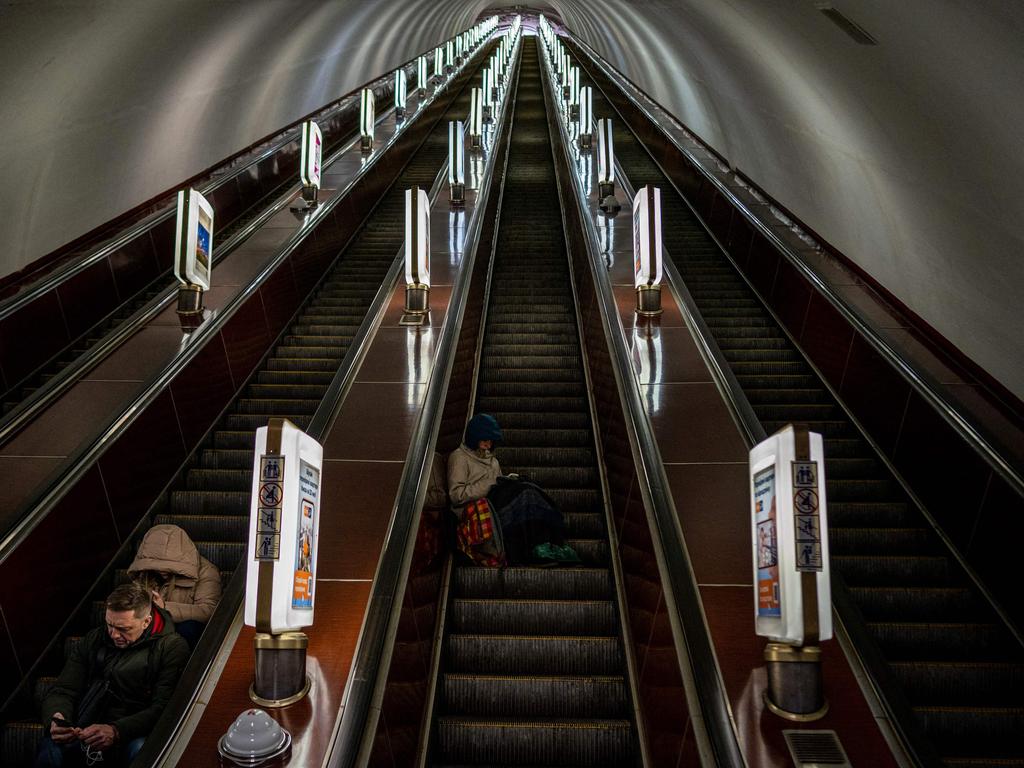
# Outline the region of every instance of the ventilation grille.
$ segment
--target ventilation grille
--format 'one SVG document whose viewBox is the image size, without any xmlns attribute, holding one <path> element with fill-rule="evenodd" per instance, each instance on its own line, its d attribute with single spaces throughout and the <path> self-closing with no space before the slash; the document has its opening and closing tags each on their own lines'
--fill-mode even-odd
<svg viewBox="0 0 1024 768">
<path fill-rule="evenodd" d="M 878 41 L 858 24 L 850 19 L 837 9 L 830 6 L 819 6 L 818 10 L 823 14 L 853 40 L 859 44 L 864 45 L 878 45 Z"/>
<path fill-rule="evenodd" d="M 796 768 L 852 768 L 838 738 L 836 732 L 831 730 L 783 730 L 783 734 Z"/>
</svg>

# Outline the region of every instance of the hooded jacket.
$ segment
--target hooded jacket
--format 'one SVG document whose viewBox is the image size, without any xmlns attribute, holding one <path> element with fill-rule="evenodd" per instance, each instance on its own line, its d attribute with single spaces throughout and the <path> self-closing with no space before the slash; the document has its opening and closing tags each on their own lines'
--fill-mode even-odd
<svg viewBox="0 0 1024 768">
<path fill-rule="evenodd" d="M 78 706 L 93 681 L 107 677 L 110 687 L 95 722 L 112 724 L 117 728 L 121 743 L 149 735 L 170 698 L 189 656 L 188 644 L 175 630 L 173 622 L 167 612 L 154 606 L 153 621 L 137 641 L 124 649 L 118 649 L 110 639 L 104 626 L 93 628 L 74 647 L 59 677 L 44 699 L 42 705 L 43 722 L 48 731 L 51 718 L 58 711 L 78 726 L 94 724 L 77 722 Z"/>
<path fill-rule="evenodd" d="M 156 525 L 148 531 L 140 544 L 138 553 L 128 569 L 130 575 L 136 577 L 143 571 L 153 571 L 169 573 L 169 578 L 158 590 L 164 602 L 164 606 L 174 621 L 179 623 L 191 620 L 207 623 L 219 602 L 221 594 L 221 582 L 220 573 L 216 566 L 200 555 L 195 545 L 183 529 L 174 525 Z"/>
<path fill-rule="evenodd" d="M 486 496 L 487 492 L 496 482 L 501 473 L 499 462 L 493 455 L 482 457 L 477 451 L 469 449 L 466 445 L 462 445 L 450 454 L 448 462 L 448 480 L 449 494 L 453 508 L 459 509 L 472 500 Z"/>
</svg>

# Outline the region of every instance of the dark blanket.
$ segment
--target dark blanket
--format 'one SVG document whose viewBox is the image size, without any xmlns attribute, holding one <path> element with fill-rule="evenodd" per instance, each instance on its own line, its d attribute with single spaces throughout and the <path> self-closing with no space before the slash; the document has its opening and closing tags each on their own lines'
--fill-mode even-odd
<svg viewBox="0 0 1024 768">
<path fill-rule="evenodd" d="M 510 479 L 501 477 L 488 493 L 488 499 L 500 522 L 508 561 L 514 565 L 532 562 L 531 552 L 536 545 L 548 542 L 559 544 L 564 543 L 565 527 L 564 518 L 554 501 L 539 487 L 527 481 Z"/>
</svg>

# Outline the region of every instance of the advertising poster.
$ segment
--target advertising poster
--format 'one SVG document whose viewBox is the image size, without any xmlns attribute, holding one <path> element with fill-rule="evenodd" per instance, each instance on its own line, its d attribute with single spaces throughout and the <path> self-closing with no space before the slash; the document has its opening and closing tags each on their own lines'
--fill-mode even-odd
<svg viewBox="0 0 1024 768">
<path fill-rule="evenodd" d="M 319 486 L 319 470 L 303 461 L 300 461 L 299 479 L 300 493 L 300 512 L 298 518 L 298 532 L 296 542 L 296 551 L 292 601 L 292 609 L 313 609 L 313 593 L 315 577 L 315 526 L 317 510 Z"/>
<path fill-rule="evenodd" d="M 776 490 L 775 467 L 771 466 L 754 475 L 754 494 L 757 543 L 758 617 L 781 617 L 781 611 L 778 552 Z"/>
<path fill-rule="evenodd" d="M 199 271 L 208 277 L 210 270 L 211 236 L 212 225 L 212 221 L 209 215 L 201 209 L 198 212 L 197 237 L 195 256 Z"/>
</svg>

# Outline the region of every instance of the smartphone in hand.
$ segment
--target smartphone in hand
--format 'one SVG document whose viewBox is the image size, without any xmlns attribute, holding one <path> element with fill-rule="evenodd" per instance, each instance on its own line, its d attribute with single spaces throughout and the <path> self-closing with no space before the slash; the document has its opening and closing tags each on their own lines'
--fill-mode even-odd
<svg viewBox="0 0 1024 768">
<path fill-rule="evenodd" d="M 51 719 L 53 723 L 62 728 L 74 728 L 73 724 L 62 717 L 57 716 L 53 716 Z"/>
</svg>

